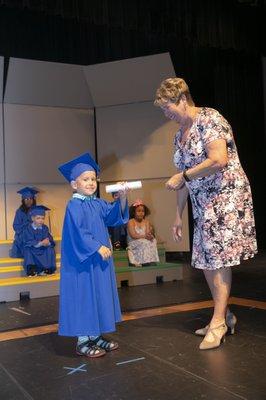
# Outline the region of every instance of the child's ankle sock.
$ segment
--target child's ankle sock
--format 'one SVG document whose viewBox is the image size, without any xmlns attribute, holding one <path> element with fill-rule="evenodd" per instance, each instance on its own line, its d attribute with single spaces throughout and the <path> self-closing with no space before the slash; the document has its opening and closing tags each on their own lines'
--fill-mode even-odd
<svg viewBox="0 0 266 400">
<path fill-rule="evenodd" d="M 99 336 L 94 336 L 90 335 L 89 338 L 89 339 L 93 341 L 97 339 Z"/>
<path fill-rule="evenodd" d="M 79 336 L 78 339 L 78 345 L 81 345 L 89 340 L 89 337 L 87 336 Z"/>
</svg>

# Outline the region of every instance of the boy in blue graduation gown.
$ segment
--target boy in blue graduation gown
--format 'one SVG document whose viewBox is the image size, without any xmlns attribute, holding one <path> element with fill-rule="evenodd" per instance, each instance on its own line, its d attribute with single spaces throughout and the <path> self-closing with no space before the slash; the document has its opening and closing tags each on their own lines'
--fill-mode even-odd
<svg viewBox="0 0 266 400">
<path fill-rule="evenodd" d="M 24 251 L 24 269 L 28 276 L 50 274 L 54 273 L 56 269 L 55 250 L 54 251 L 55 243 L 52 236 L 49 231 L 48 227 L 44 224 L 45 216 L 45 211 L 50 209 L 40 205 L 34 207 L 30 210 L 30 214 L 32 222 L 23 230 L 22 236 Z"/>
<path fill-rule="evenodd" d="M 61 250 L 59 334 L 65 336 L 77 336 L 78 340 L 76 350 L 77 354 L 93 358 L 103 356 L 107 352 L 119 348 L 117 343 L 102 336 L 103 333 L 109 333 L 115 331 L 115 323 L 121 321 L 121 314 L 118 296 L 110 241 L 107 227 L 125 224 L 128 220 L 128 208 L 126 198 L 126 188 L 120 192 L 120 197 L 112 204 L 96 197 L 98 166 L 88 153 L 87 153 L 59 167 L 60 172 L 70 183 L 75 192 L 67 205 L 63 228 Z"/>
<path fill-rule="evenodd" d="M 31 222 L 31 218 L 30 213 L 31 207 L 34 207 L 36 205 L 36 201 L 35 197 L 38 191 L 33 188 L 25 187 L 20 190 L 17 193 L 21 194 L 22 199 L 22 203 L 20 207 L 16 211 L 13 223 L 13 228 L 15 232 L 14 241 L 12 247 L 10 251 L 10 257 L 15 258 L 23 258 L 23 250 L 22 235 L 24 228 L 28 226 Z"/>
</svg>

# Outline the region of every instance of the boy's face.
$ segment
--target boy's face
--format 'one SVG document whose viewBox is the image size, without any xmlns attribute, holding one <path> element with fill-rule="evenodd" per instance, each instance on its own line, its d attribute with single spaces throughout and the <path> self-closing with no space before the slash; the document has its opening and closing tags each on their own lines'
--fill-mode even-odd
<svg viewBox="0 0 266 400">
<path fill-rule="evenodd" d="M 31 217 L 33 222 L 35 225 L 36 226 L 41 226 L 43 225 L 45 220 L 45 216 L 37 215 L 35 216 L 33 216 Z"/>
<path fill-rule="evenodd" d="M 93 171 L 85 171 L 74 181 L 70 182 L 73 189 L 77 191 L 77 193 L 88 196 L 94 194 L 97 188 L 97 184 L 96 173 Z"/>
</svg>

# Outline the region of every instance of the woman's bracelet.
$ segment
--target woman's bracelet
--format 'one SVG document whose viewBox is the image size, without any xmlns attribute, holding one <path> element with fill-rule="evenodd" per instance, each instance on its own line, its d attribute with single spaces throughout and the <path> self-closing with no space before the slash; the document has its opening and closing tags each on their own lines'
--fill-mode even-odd
<svg viewBox="0 0 266 400">
<path fill-rule="evenodd" d="M 183 171 L 183 176 L 186 182 L 190 182 L 191 181 L 187 175 L 186 170 Z"/>
</svg>

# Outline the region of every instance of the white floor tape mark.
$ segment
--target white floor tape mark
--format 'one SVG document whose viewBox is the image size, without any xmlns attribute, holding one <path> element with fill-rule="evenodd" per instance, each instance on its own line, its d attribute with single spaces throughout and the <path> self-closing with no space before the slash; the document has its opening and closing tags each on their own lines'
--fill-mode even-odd
<svg viewBox="0 0 266 400">
<path fill-rule="evenodd" d="M 145 358 L 146 357 L 142 357 L 138 358 L 130 360 L 117 363 L 116 362 L 117 367 L 119 365 L 121 365 L 134 362 L 144 360 Z"/>
<path fill-rule="evenodd" d="M 87 370 L 86 369 L 82 369 L 85 365 L 86 367 L 86 364 L 82 364 L 82 365 L 76 368 L 68 367 L 64 367 L 62 368 L 67 369 L 71 371 L 66 375 L 70 375 L 78 371 L 81 372 L 87 372 Z"/>
<path fill-rule="evenodd" d="M 22 310 L 18 308 L 12 307 L 14 308 L 10 308 L 11 310 L 22 313 L 22 314 L 31 315 L 31 314 Z"/>
</svg>

